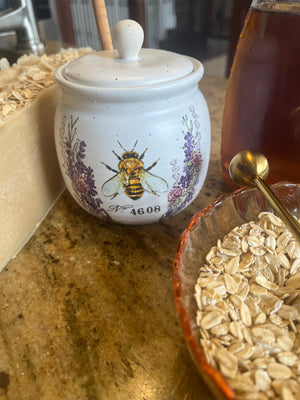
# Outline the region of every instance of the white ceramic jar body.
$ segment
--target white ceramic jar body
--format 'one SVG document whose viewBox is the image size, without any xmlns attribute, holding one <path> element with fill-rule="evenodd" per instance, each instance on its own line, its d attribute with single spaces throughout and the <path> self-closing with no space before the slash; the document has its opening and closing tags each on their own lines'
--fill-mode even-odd
<svg viewBox="0 0 300 400">
<path fill-rule="evenodd" d="M 55 128 L 55 137 L 59 162 L 67 187 L 74 198 L 85 210 L 94 215 L 105 219 L 127 224 L 141 224 L 154 222 L 163 217 L 172 216 L 180 212 L 194 200 L 203 185 L 207 173 L 210 150 L 210 123 L 207 105 L 196 83 L 183 85 L 165 85 L 158 88 L 132 89 L 119 89 L 117 95 L 110 90 L 88 90 L 66 87 L 56 113 Z"/>
<path fill-rule="evenodd" d="M 124 20 L 118 22 L 113 29 L 113 38 L 117 49 L 91 53 L 59 68 L 56 72 L 56 79 L 63 92 L 56 114 L 55 125 L 55 139 L 60 167 L 68 189 L 78 204 L 91 214 L 106 220 L 127 224 L 146 224 L 177 214 L 190 204 L 200 191 L 207 173 L 210 151 L 210 121 L 206 103 L 198 87 L 203 74 L 203 65 L 195 59 L 162 50 L 142 49 L 143 30 L 134 20 Z"/>
</svg>

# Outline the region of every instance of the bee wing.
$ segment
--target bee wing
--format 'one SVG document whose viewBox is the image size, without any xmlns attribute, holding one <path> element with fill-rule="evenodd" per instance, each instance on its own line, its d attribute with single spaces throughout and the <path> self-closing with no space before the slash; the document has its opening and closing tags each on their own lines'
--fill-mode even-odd
<svg viewBox="0 0 300 400">
<path fill-rule="evenodd" d="M 167 191 L 168 189 L 168 185 L 166 181 L 163 179 L 144 170 L 140 172 L 140 181 L 144 189 L 149 192 L 162 193 Z"/>
<path fill-rule="evenodd" d="M 114 197 L 124 192 L 126 185 L 123 184 L 124 178 L 126 177 L 124 177 L 122 172 L 119 172 L 119 173 L 115 175 L 107 181 L 102 185 L 102 191 L 105 197 Z"/>
</svg>

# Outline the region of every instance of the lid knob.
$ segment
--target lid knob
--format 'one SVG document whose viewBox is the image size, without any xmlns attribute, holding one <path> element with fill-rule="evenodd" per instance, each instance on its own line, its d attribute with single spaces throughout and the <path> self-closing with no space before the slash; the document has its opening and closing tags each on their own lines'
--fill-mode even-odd
<svg viewBox="0 0 300 400">
<path fill-rule="evenodd" d="M 133 20 L 128 19 L 126 20 L 122 20 L 116 23 L 113 28 L 112 35 L 113 41 L 121 59 L 123 60 L 130 61 L 139 60 L 139 53 L 143 43 L 144 37 L 144 33 L 142 27 L 137 22 Z"/>
</svg>

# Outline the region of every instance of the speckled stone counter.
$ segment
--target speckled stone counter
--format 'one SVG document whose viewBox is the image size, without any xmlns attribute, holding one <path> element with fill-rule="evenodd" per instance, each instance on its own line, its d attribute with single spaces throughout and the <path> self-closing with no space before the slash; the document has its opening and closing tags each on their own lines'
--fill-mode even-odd
<svg viewBox="0 0 300 400">
<path fill-rule="evenodd" d="M 132 400 L 171 400 L 212 399 L 209 392 L 193 364 L 185 344 L 174 306 L 172 282 L 172 265 L 179 237 L 193 215 L 205 207 L 222 193 L 228 191 L 222 180 L 219 153 L 222 116 L 226 85 L 226 79 L 206 76 L 200 86 L 209 104 L 212 126 L 212 148 L 210 165 L 206 182 L 196 201 L 178 216 L 155 225 L 130 227 L 111 224 L 95 219 L 79 208 L 67 192 L 63 194 L 39 229 L 19 255 L 0 273 L 0 400 L 6 400 L 69 400 L 77 399 Z"/>
</svg>

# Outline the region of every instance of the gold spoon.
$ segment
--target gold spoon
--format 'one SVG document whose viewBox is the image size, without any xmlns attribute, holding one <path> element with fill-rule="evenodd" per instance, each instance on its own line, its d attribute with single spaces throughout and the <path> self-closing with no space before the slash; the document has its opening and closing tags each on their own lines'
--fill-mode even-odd
<svg viewBox="0 0 300 400">
<path fill-rule="evenodd" d="M 240 186 L 255 184 L 262 193 L 276 213 L 283 221 L 297 240 L 300 242 L 300 225 L 297 220 L 279 200 L 271 189 L 263 180 L 268 176 L 269 170 L 269 165 L 265 156 L 261 153 L 249 151 L 242 151 L 232 158 L 229 168 L 229 173 L 233 181 Z"/>
</svg>

